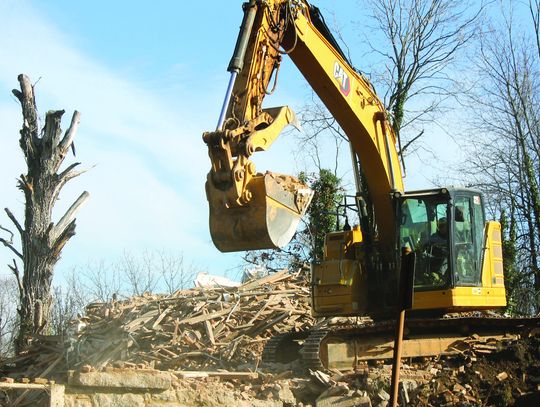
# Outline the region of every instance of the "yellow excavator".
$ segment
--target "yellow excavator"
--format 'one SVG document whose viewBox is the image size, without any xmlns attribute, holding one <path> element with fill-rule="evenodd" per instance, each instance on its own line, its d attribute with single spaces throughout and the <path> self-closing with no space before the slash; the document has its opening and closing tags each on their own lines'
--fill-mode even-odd
<svg viewBox="0 0 540 407">
<path fill-rule="evenodd" d="M 402 253 L 415 254 L 413 312 L 437 313 L 492 309 L 506 306 L 502 257 L 501 228 L 498 222 L 486 221 L 483 198 L 480 192 L 462 188 L 442 188 L 404 192 L 402 167 L 396 145 L 396 137 L 389 123 L 388 114 L 367 78 L 352 67 L 328 28 L 318 9 L 304 0 L 252 0 L 243 4 L 244 15 L 233 55 L 228 66 L 230 78 L 216 130 L 204 133 L 203 139 L 208 148 L 211 166 L 206 183 L 206 193 L 209 204 L 211 236 L 216 247 L 223 252 L 281 248 L 288 244 L 310 203 L 313 192 L 295 177 L 268 172 L 259 174 L 250 158 L 254 153 L 267 150 L 287 125 L 296 125 L 295 113 L 288 107 L 262 108 L 263 100 L 275 88 L 282 59 L 287 54 L 341 127 L 349 140 L 357 189 L 354 199 L 360 225 L 326 235 L 323 260 L 312 265 L 312 309 L 315 316 L 361 316 L 384 317 L 395 310 Z M 322 337 L 327 336 L 326 342 L 341 342 L 339 335 L 326 332 L 315 339 L 317 351 L 328 359 L 328 349 L 321 351 Z"/>
</svg>

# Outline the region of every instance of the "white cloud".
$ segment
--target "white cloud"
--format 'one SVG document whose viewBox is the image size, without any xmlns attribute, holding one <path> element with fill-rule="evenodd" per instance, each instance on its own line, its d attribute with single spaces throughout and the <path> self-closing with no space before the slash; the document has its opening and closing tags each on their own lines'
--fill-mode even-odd
<svg viewBox="0 0 540 407">
<path fill-rule="evenodd" d="M 68 184 L 58 204 L 56 216 L 60 215 L 83 190 L 91 192 L 91 199 L 78 216 L 78 233 L 65 248 L 61 267 L 70 267 L 81 261 L 118 255 L 126 248 L 174 247 L 184 251 L 187 257 L 196 261 L 201 257 L 214 273 L 236 261 L 236 257 L 220 255 L 212 245 L 208 234 L 206 201 L 204 195 L 204 179 L 209 166 L 206 150 L 201 140 L 201 133 L 193 121 L 194 112 L 193 99 L 188 97 L 182 105 L 171 105 L 169 97 L 161 97 L 159 88 L 153 92 L 143 89 L 114 73 L 101 63 L 80 53 L 53 25 L 43 20 L 23 1 L 6 0 L 0 3 L 0 51 L 0 145 L 2 156 L 0 163 L 0 205 L 10 207 L 21 216 L 22 196 L 15 188 L 14 179 L 25 169 L 17 138 L 21 119 L 19 106 L 9 94 L 9 89 L 17 87 L 16 76 L 24 71 L 34 80 L 42 77 L 36 87 L 37 101 L 42 114 L 48 109 L 65 108 L 64 129 L 68 126 L 74 108 L 82 112 L 81 126 L 75 141 L 77 157 L 68 156 L 66 162 L 76 159 L 86 168 L 96 164 L 95 168 Z M 5 251 L 0 251 L 0 265 L 8 262 L 10 257 Z M 9 221 L 1 214 L 0 224 L 6 225 Z M 214 123 L 213 112 L 205 123 Z"/>
</svg>

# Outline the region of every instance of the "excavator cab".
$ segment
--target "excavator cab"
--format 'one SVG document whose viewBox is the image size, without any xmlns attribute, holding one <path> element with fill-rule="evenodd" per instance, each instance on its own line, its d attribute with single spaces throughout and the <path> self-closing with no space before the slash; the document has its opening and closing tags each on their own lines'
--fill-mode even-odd
<svg viewBox="0 0 540 407">
<path fill-rule="evenodd" d="M 445 312 L 488 309 L 506 306 L 506 301 L 503 276 L 501 234 L 499 222 L 485 222 L 482 194 L 474 190 L 442 188 L 416 191 L 395 195 L 399 230 L 397 246 L 401 252 L 415 254 L 413 311 Z M 391 294 L 394 284 L 391 276 L 396 276 L 398 262 L 387 262 L 387 267 L 374 252 L 378 251 L 362 233 L 366 229 L 355 226 L 350 230 L 337 231 L 326 235 L 323 261 L 312 264 L 312 296 L 313 312 L 317 316 L 383 315 L 395 305 Z M 388 276 L 381 280 L 380 275 Z"/>
<path fill-rule="evenodd" d="M 444 309 L 450 311 L 473 309 L 492 308 L 506 305 L 502 266 L 502 251 L 500 225 L 496 222 L 485 222 L 483 202 L 481 194 L 476 191 L 465 189 L 442 189 L 409 192 L 400 197 L 400 231 L 399 240 L 402 251 L 416 253 L 413 309 Z"/>
</svg>

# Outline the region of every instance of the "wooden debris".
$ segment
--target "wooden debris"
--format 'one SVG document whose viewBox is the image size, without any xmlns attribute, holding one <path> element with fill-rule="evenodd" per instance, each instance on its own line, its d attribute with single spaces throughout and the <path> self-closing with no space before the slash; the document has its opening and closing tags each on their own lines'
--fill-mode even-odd
<svg viewBox="0 0 540 407">
<path fill-rule="evenodd" d="M 496 377 L 499 381 L 503 381 L 507 379 L 508 378 L 508 374 L 506 372 L 502 372 L 498 374 L 497 373 Z"/>
<path fill-rule="evenodd" d="M 218 377 L 222 379 L 257 379 L 259 375 L 255 372 L 244 372 L 222 371 L 172 371 L 171 373 L 175 374 L 178 378 L 193 378 L 214 377 Z"/>
<path fill-rule="evenodd" d="M 276 333 L 308 329 L 316 323 L 311 315 L 307 273 L 290 273 L 285 270 L 233 288 L 197 288 L 175 292 L 170 295 L 156 295 L 148 294 L 113 303 L 93 303 L 86 307 L 86 314 L 72 323 L 80 329 L 72 330 L 70 338 L 52 337 L 36 338 L 35 344 L 40 346 L 27 355 L 27 359 L 18 358 L 14 363 L 19 366 L 32 365 L 32 371 L 28 370 L 28 377 L 48 377 L 42 371 L 54 363 L 61 370 L 77 370 L 102 369 L 107 366 L 120 363 L 141 364 L 165 370 L 190 370 L 234 369 L 243 364 L 258 364 L 266 341 Z"/>
</svg>

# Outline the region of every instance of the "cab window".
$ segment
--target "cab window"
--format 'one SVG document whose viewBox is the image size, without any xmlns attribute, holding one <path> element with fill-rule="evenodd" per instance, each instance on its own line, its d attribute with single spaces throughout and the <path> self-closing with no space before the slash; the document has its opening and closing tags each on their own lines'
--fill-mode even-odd
<svg viewBox="0 0 540 407">
<path fill-rule="evenodd" d="M 454 211 L 454 239 L 455 243 L 454 256 L 456 285 L 460 286 L 475 286 L 481 284 L 481 243 L 483 235 L 484 218 L 479 194 L 473 197 L 467 196 L 459 196 L 455 198 Z"/>
<path fill-rule="evenodd" d="M 448 204 L 445 199 L 431 197 L 423 199 L 410 198 L 403 201 L 402 207 L 400 237 L 401 241 L 401 247 L 416 252 L 415 290 L 443 289 L 450 284 L 449 261 L 449 230 L 447 222 Z"/>
</svg>

